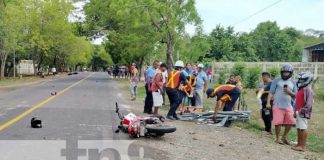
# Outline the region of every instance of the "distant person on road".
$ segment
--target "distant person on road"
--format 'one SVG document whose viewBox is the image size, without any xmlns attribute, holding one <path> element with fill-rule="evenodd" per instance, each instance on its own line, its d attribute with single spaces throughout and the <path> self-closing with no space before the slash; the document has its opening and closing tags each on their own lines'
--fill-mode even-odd
<svg viewBox="0 0 324 160">
<path fill-rule="evenodd" d="M 197 76 L 197 81 L 196 85 L 194 89 L 195 105 L 195 110 L 198 111 L 202 111 L 203 109 L 203 98 L 204 94 L 206 91 L 208 78 L 206 74 L 203 70 L 204 66 L 203 64 L 199 64 L 197 70 L 198 71 Z"/>
<path fill-rule="evenodd" d="M 272 109 L 273 113 L 273 123 L 275 126 L 276 142 L 279 144 L 284 144 L 289 145 L 290 143 L 288 140 L 288 135 L 290 131 L 292 126 L 296 125 L 296 121 L 294 117 L 294 110 L 292 106 L 292 101 L 295 97 L 297 92 L 297 88 L 296 84 L 291 78 L 293 74 L 293 69 L 292 65 L 289 64 L 285 65 L 281 68 L 281 77 L 274 80 L 272 82 L 267 101 L 267 103 L 266 107 L 271 110 L 271 102 L 273 98 L 273 105 Z M 280 138 L 281 125 L 285 127 L 284 133 L 281 139 Z"/>
<path fill-rule="evenodd" d="M 268 108 L 266 107 L 267 101 L 268 96 L 271 85 L 271 77 L 270 73 L 266 72 L 263 72 L 262 75 L 262 82 L 259 87 L 256 91 L 257 97 L 260 101 L 261 107 L 260 111 L 261 115 L 263 121 L 265 126 L 265 130 L 266 134 L 271 135 L 272 135 L 272 129 L 271 131 L 272 123 L 272 105 L 271 107 L 271 108 Z M 273 104 L 273 101 L 270 102 L 271 105 Z"/>
<path fill-rule="evenodd" d="M 159 67 L 159 61 L 154 61 L 153 66 L 151 66 L 147 69 L 145 73 L 146 79 L 145 87 L 146 91 L 146 95 L 144 109 L 144 113 L 151 114 L 152 114 L 153 102 L 153 97 L 151 88 L 152 86 L 153 78 L 156 72 Z"/>
<path fill-rule="evenodd" d="M 159 68 L 156 72 L 153 79 L 151 90 L 152 90 L 153 100 L 153 104 L 154 108 L 153 113 L 154 115 L 158 115 L 158 110 L 161 106 L 162 107 L 163 102 L 163 98 L 162 94 L 164 89 L 163 88 L 163 75 L 162 73 L 167 70 L 167 65 L 164 63 L 162 63 Z"/>
<path fill-rule="evenodd" d="M 312 83 L 313 79 L 313 75 L 309 72 L 303 72 L 298 75 L 298 80 L 297 84 L 298 90 L 296 97 L 296 110 L 295 115 L 297 122 L 296 120 L 296 125 L 298 138 L 298 142 L 296 146 L 292 147 L 293 150 L 300 151 L 304 151 L 305 149 L 307 138 L 308 119 L 312 118 L 311 117 L 312 112 L 312 108 L 314 101 L 314 97 L 313 92 L 310 85 Z"/>
<path fill-rule="evenodd" d="M 177 61 L 174 66 L 174 67 L 173 71 L 170 72 L 168 77 L 169 77 L 166 87 L 166 92 L 168 96 L 170 103 L 170 108 L 169 110 L 166 118 L 168 119 L 175 120 L 179 120 L 179 118 L 176 113 L 177 110 L 182 101 L 183 97 L 183 91 L 178 87 L 182 84 L 184 85 L 188 84 L 187 82 L 187 78 L 188 76 L 186 72 L 182 70 L 184 68 L 184 64 L 183 61 Z"/>
<path fill-rule="evenodd" d="M 222 85 L 214 89 L 212 88 L 207 89 L 206 94 L 207 94 L 207 98 L 211 98 L 216 97 L 216 102 L 217 100 L 215 107 L 213 117 L 214 122 L 216 122 L 216 117 L 218 112 L 222 110 L 227 111 L 232 111 L 239 97 L 240 97 L 241 91 L 239 88 L 234 85 L 228 84 L 224 84 L 226 85 Z M 224 106 L 224 110 L 223 108 Z"/>
<path fill-rule="evenodd" d="M 139 73 L 136 67 L 136 65 L 134 62 L 131 67 L 131 73 L 133 76 L 131 78 L 130 82 L 131 98 L 132 101 L 136 100 L 137 90 L 137 86 L 139 79 Z"/>
</svg>

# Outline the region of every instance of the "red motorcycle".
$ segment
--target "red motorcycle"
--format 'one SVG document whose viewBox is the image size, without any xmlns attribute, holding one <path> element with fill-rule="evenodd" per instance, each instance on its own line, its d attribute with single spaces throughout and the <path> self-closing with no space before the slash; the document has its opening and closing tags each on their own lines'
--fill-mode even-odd
<svg viewBox="0 0 324 160">
<path fill-rule="evenodd" d="M 155 115 L 143 117 L 139 117 L 132 113 L 130 113 L 126 115 L 125 116 L 121 114 L 119 110 L 118 103 L 116 103 L 116 112 L 118 116 L 121 121 L 120 124 L 115 132 L 118 133 L 121 129 L 124 133 L 128 133 L 131 137 L 137 138 L 142 137 L 160 137 L 167 133 L 171 133 L 176 131 L 176 127 L 171 126 L 162 124 L 165 120 L 164 116 Z"/>
</svg>

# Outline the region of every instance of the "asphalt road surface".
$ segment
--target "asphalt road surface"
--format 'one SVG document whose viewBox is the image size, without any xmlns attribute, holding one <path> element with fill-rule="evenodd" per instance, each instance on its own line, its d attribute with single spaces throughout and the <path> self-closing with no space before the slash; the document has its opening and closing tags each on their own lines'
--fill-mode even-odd
<svg viewBox="0 0 324 160">
<path fill-rule="evenodd" d="M 101 158 L 103 159 L 128 159 L 119 154 L 115 154 L 120 151 L 114 147 L 110 147 L 116 149 L 106 149 L 104 154 L 103 150 L 109 146 L 128 146 L 127 156 L 140 157 L 144 158 L 142 149 L 134 143 L 129 145 L 130 141 L 129 137 L 125 134 L 114 134 L 119 121 L 114 111 L 116 101 L 120 102 L 121 108 L 127 106 L 123 97 L 118 89 L 117 82 L 109 78 L 107 73 L 97 73 L 85 72 L 80 74 L 55 79 L 37 84 L 19 88 L 6 93 L 1 93 L 0 98 L 0 159 L 8 159 L 12 160 L 21 157 L 25 159 L 41 159 L 48 153 L 61 155 L 47 155 L 46 159 L 67 159 L 71 160 L 84 159 L 96 160 Z M 30 118 L 37 117 L 42 120 L 43 128 L 39 129 L 34 129 L 30 127 Z M 145 152 L 145 158 L 155 158 Z M 57 92 L 56 96 L 51 95 L 52 92 Z M 82 143 L 84 149 L 79 149 Z M 57 150 L 59 146 L 64 149 Z M 125 143 L 120 143 L 124 140 Z"/>
</svg>

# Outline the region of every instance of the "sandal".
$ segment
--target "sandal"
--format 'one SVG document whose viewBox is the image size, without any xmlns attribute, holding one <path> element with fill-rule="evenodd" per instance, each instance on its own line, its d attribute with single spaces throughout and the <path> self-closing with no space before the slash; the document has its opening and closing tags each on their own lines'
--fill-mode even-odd
<svg viewBox="0 0 324 160">
<path fill-rule="evenodd" d="M 298 146 L 294 147 L 292 147 L 292 151 L 293 150 L 301 152 L 304 152 L 305 151 L 302 147 Z"/>
<path fill-rule="evenodd" d="M 278 140 L 275 142 L 281 145 L 284 145 L 285 143 L 281 140 Z"/>
<path fill-rule="evenodd" d="M 282 139 L 281 141 L 286 145 L 291 145 L 289 141 L 286 139 Z"/>
</svg>

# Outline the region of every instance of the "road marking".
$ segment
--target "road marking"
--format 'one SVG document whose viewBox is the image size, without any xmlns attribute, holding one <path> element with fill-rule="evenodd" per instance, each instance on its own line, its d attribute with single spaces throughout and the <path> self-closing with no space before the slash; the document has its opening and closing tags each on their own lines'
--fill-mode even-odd
<svg viewBox="0 0 324 160">
<path fill-rule="evenodd" d="M 92 76 L 93 73 L 73 84 L 59 92 L 58 92 L 56 96 L 52 96 L 33 106 L 31 108 L 24 112 L 12 119 L 6 122 L 0 126 L 0 131 L 1 131 L 14 124 L 23 118 L 37 109 L 41 108 L 43 106 L 55 98 L 63 94 L 69 90 L 82 82 L 91 76 Z"/>
</svg>

